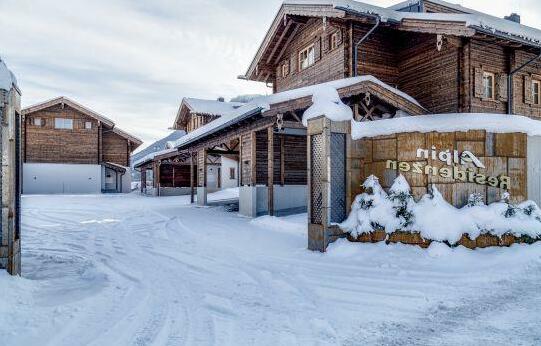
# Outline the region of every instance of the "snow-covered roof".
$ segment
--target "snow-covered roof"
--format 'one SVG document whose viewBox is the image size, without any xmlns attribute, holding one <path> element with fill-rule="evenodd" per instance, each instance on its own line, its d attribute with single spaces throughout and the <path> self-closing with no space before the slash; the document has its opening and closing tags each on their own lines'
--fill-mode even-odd
<svg viewBox="0 0 541 346">
<path fill-rule="evenodd" d="M 224 102 L 216 100 L 211 100 L 191 98 L 185 98 L 183 101 L 190 110 L 191 112 L 199 114 L 218 115 L 218 116 L 231 111 L 243 105 L 243 103 L 235 102 Z"/>
<path fill-rule="evenodd" d="M 434 132 L 450 132 L 459 131 L 482 130 L 493 133 L 522 133 L 532 136 L 541 136 L 541 121 L 532 119 L 524 116 L 501 114 L 479 113 L 451 113 L 447 114 L 435 114 L 396 118 L 367 122 L 352 122 L 352 139 L 359 139 L 399 133 L 408 133 L 419 132 L 423 133 Z"/>
<path fill-rule="evenodd" d="M 508 20 L 469 9 L 440 0 L 431 1 L 457 10 L 464 13 L 431 13 L 405 12 L 396 10 L 404 6 L 404 3 L 388 8 L 381 7 L 351 0 L 285 0 L 243 78 L 254 79 L 254 74 L 257 70 L 259 62 L 267 51 L 271 50 L 272 45 L 277 44 L 283 41 L 273 39 L 279 29 L 284 16 L 289 14 L 316 17 L 327 17 L 331 16 L 342 17 L 348 12 L 360 16 L 378 16 L 383 23 L 396 24 L 397 29 L 400 29 L 400 24 L 405 20 L 411 20 L 433 22 L 452 22 L 471 30 L 471 34 L 463 30 L 457 30 L 457 35 L 472 36 L 476 31 L 485 34 L 503 37 L 533 46 L 541 46 L 541 30 Z M 422 29 L 427 32 L 436 32 L 436 29 L 428 26 Z M 316 10 L 312 7 L 323 7 Z"/>
<path fill-rule="evenodd" d="M 393 21 L 400 22 L 406 19 L 411 19 L 433 21 L 464 22 L 466 26 L 475 29 L 481 29 L 496 34 L 500 34 L 514 37 L 537 45 L 541 44 L 541 30 L 524 25 L 502 18 L 460 7 L 469 13 L 430 13 L 404 12 L 396 11 L 391 8 L 383 8 L 351 0 L 308 0 L 315 3 L 331 5 L 337 8 L 368 14 L 380 16 L 383 22 Z M 288 3 L 306 3 L 306 1 L 300 0 L 288 0 Z M 452 5 L 441 1 L 445 6 Z"/>
<path fill-rule="evenodd" d="M 0 89 L 9 90 L 11 90 L 13 86 L 17 87 L 17 81 L 14 75 L 8 68 L 0 56 Z"/>
<path fill-rule="evenodd" d="M 339 89 L 348 87 L 365 82 L 370 82 L 376 84 L 418 106 L 423 108 L 414 98 L 403 92 L 389 85 L 370 75 L 353 77 L 295 89 L 257 98 L 231 112 L 223 114 L 221 117 L 189 133 L 185 136 L 176 141 L 175 146 L 178 148 L 185 146 L 190 143 L 205 136 L 209 135 L 223 128 L 234 124 L 249 117 L 270 109 L 271 105 L 311 96 L 319 89 L 324 88 L 330 88 Z"/>
<path fill-rule="evenodd" d="M 27 115 L 59 104 L 64 104 L 94 119 L 99 121 L 107 126 L 113 128 L 113 132 L 129 140 L 138 146 L 144 142 L 142 140 L 118 128 L 112 120 L 80 104 L 64 96 L 61 96 L 56 98 L 39 103 L 28 107 L 22 110 L 23 114 Z"/>
<path fill-rule="evenodd" d="M 174 148 L 171 149 L 167 149 L 151 153 L 136 161 L 133 164 L 134 167 L 137 167 L 143 164 L 151 161 L 156 157 L 163 155 L 170 154 L 178 151 Z"/>
<path fill-rule="evenodd" d="M 474 10 L 463 6 L 459 4 L 450 3 L 445 1 L 439 0 L 429 0 L 429 2 L 449 8 L 458 11 L 465 13 L 481 13 Z M 396 10 L 401 10 L 413 6 L 419 5 L 420 0 L 407 0 L 388 7 L 389 9 Z"/>
<path fill-rule="evenodd" d="M 224 114 L 232 111 L 244 105 L 244 103 L 236 102 L 224 102 L 217 100 L 212 100 L 192 98 L 183 98 L 178 110 L 176 116 L 173 126 L 173 128 L 177 128 L 177 124 L 181 121 L 181 117 L 186 113 L 186 109 L 190 112 L 195 114 L 216 116 L 220 116 Z"/>
</svg>

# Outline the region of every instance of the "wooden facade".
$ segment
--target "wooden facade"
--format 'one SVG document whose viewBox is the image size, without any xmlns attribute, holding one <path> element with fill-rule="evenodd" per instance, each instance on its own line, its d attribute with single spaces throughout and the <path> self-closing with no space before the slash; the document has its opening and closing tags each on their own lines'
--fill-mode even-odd
<svg viewBox="0 0 541 346">
<path fill-rule="evenodd" d="M 68 99 L 61 97 L 45 103 L 29 107 L 23 110 L 23 154 L 24 162 L 31 163 L 94 164 L 98 165 L 106 162 L 125 167 L 130 166 L 130 155 L 142 142 L 138 139 L 116 128 L 113 122 Z M 59 123 L 65 119 L 69 120 L 65 125 Z"/>
<path fill-rule="evenodd" d="M 373 16 L 343 12 L 327 4 L 283 4 L 245 78 L 274 84 L 275 93 L 296 88 L 359 75 L 371 75 L 411 95 L 432 113 L 468 112 L 507 113 L 508 106 L 506 81 L 511 71 L 538 55 L 541 48 L 536 45 L 511 38 L 504 38 L 467 27 L 459 21 L 432 21 L 428 18 L 423 20 L 405 19 L 400 23 L 389 22 L 381 23 L 357 48 L 357 62 L 353 62 L 355 46 L 376 25 Z M 531 64 L 513 76 L 513 113 L 536 117 L 541 116 L 541 105 L 532 101 L 532 81 L 541 81 L 541 60 Z M 430 13 L 464 13 L 467 9 L 423 0 L 424 6 L 422 11 Z M 496 91 L 493 98 L 487 99 L 481 93 L 483 73 L 494 74 Z M 303 69 L 299 63 L 299 52 L 308 47 L 315 47 L 313 65 Z M 339 36 L 336 47 L 331 47 L 332 36 Z"/>
</svg>

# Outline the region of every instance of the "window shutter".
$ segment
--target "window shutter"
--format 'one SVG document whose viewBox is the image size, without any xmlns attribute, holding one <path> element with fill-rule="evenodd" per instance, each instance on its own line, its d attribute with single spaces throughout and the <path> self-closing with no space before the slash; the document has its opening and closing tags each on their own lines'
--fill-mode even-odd
<svg viewBox="0 0 541 346">
<path fill-rule="evenodd" d="M 482 98 L 484 94 L 483 81 L 483 72 L 482 68 L 477 67 L 479 68 L 475 68 L 475 84 L 474 88 L 475 92 L 475 97 L 480 98 Z"/>
<path fill-rule="evenodd" d="M 508 100 L 508 78 L 507 74 L 503 73 L 501 73 L 497 75 L 497 81 L 496 79 L 497 86 L 498 98 L 500 101 L 504 101 L 504 102 Z"/>
<path fill-rule="evenodd" d="M 276 68 L 276 79 L 283 77 L 281 72 L 282 66 L 282 64 L 279 64 Z"/>
<path fill-rule="evenodd" d="M 342 29 L 340 28 L 337 33 L 337 46 L 340 46 L 343 42 L 343 38 Z"/>
<path fill-rule="evenodd" d="M 290 61 L 290 74 L 294 74 L 297 72 L 298 62 L 298 57 L 297 53 L 293 53 L 291 56 Z"/>
<path fill-rule="evenodd" d="M 44 127 L 46 124 L 46 119 L 45 118 L 41 118 L 41 121 L 40 122 L 42 127 Z"/>
<path fill-rule="evenodd" d="M 323 38 L 323 52 L 325 53 L 329 51 L 330 49 L 330 43 L 331 35 L 325 35 Z"/>
<path fill-rule="evenodd" d="M 314 59 L 316 62 L 320 60 L 321 58 L 321 44 L 322 42 L 321 37 L 317 39 L 314 44 Z"/>
<path fill-rule="evenodd" d="M 527 104 L 531 104 L 533 103 L 532 86 L 532 80 L 531 75 L 527 74 L 525 75 L 524 76 L 524 103 Z"/>
</svg>

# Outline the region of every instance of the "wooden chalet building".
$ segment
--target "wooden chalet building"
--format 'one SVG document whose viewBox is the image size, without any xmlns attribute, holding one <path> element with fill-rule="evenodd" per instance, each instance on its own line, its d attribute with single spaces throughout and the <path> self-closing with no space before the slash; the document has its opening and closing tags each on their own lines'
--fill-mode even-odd
<svg viewBox="0 0 541 346">
<path fill-rule="evenodd" d="M 23 143 L 22 147 L 24 164 L 23 192 L 28 194 L 73 193 L 114 193 L 131 191 L 130 154 L 142 144 L 141 140 L 119 129 L 113 121 L 65 97 L 59 97 L 52 100 L 37 104 L 23 109 Z"/>
<path fill-rule="evenodd" d="M 174 143 L 169 143 L 168 148 L 148 155 L 136 162 L 134 167 L 141 172 L 141 193 L 156 196 L 188 195 L 192 193 L 190 170 L 194 175 L 197 167 L 191 167 L 190 156 L 185 153 L 180 153 L 174 147 Z M 191 98 L 183 98 L 174 121 L 173 129 L 180 130 L 190 133 L 232 111 L 244 104 L 236 102 L 226 102 L 221 98 L 217 100 L 207 100 Z M 238 175 L 239 165 L 238 152 L 235 152 L 235 148 L 231 148 L 230 152 L 223 155 L 215 155 L 209 154 L 207 158 L 206 177 L 206 183 L 210 193 L 227 188 L 237 187 L 239 182 Z"/>
<path fill-rule="evenodd" d="M 352 142 L 337 136 L 335 146 L 350 151 L 328 155 L 330 146 L 313 150 L 315 144 L 330 145 L 314 140 L 317 129 L 308 132 L 301 122 L 303 114 L 312 104 L 312 96 L 324 87 L 336 89 L 342 101 L 351 108 L 357 122 L 391 119 L 406 116 L 448 113 L 482 113 L 519 114 L 534 118 L 541 117 L 541 31 L 520 24 L 519 15 L 498 18 L 440 0 L 408 1 L 389 8 L 384 8 L 350 0 L 326 1 L 288 0 L 282 5 L 246 73 L 239 78 L 272 84 L 275 94 L 254 100 L 198 128 L 182 138 L 175 145 L 181 154 L 190 158 L 198 173 L 192 184 L 197 186 L 198 203 L 205 203 L 208 189 L 205 177 L 208 155 L 235 147 L 240 159 L 240 212 L 249 216 L 308 208 L 308 213 L 330 207 L 323 199 L 325 195 L 314 190 L 313 182 L 331 178 L 313 164 L 324 157 L 344 158 L 342 162 L 333 163 L 337 176 L 343 178 L 340 197 L 332 202 L 343 207 L 332 222 L 338 222 L 347 215 L 351 200 L 346 197 L 346 191 L 360 192 L 359 180 L 372 166 L 363 165 L 363 159 L 350 160 Z M 461 143 L 455 136 L 449 141 L 433 142 L 437 147 L 464 145 L 479 156 L 488 155 L 494 146 L 516 145 L 515 141 L 495 143 L 494 135 L 482 137 L 489 144 L 481 146 L 481 137 L 474 143 Z M 501 156 L 497 169 L 519 166 L 516 170 L 526 172 L 525 155 L 517 157 Z M 372 158 L 375 168 L 391 152 L 401 151 L 392 135 L 379 145 L 391 151 Z M 463 197 L 455 199 L 455 187 L 451 183 L 445 196 L 457 206 Z M 322 238 L 320 229 L 311 233 L 314 239 Z M 309 247 L 320 249 L 325 248 L 314 240 Z M 322 125 L 319 134 L 333 130 Z M 378 173 L 391 175 L 397 173 L 382 169 Z M 358 150 L 365 149 L 362 143 L 354 142 Z"/>
<path fill-rule="evenodd" d="M 1 120 L 0 131 L 1 144 L 0 148 L 2 160 L 1 171 L 2 178 L 1 185 L 1 204 L 2 212 L 0 226 L 0 269 L 4 269 L 13 275 L 21 275 L 21 269 L 21 192 L 20 188 L 21 178 L 21 110 L 20 106 L 21 94 L 15 77 L 0 57 L 0 116 Z"/>
</svg>

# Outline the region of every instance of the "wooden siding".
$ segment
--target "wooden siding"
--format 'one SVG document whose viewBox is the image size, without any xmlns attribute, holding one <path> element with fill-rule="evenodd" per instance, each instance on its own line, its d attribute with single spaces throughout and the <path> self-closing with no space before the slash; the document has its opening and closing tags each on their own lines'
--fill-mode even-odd
<svg viewBox="0 0 541 346">
<path fill-rule="evenodd" d="M 96 121 L 85 115 L 67 106 L 62 109 L 60 105 L 30 114 L 25 117 L 25 151 L 24 155 L 26 162 L 53 163 L 92 164 L 98 164 L 98 125 Z M 55 129 L 54 123 L 56 117 L 74 119 L 74 127 L 72 130 L 66 129 Z M 34 125 L 33 119 L 41 117 L 43 125 L 39 127 Z M 85 129 L 85 121 L 92 121 L 92 129 L 89 130 Z"/>
<path fill-rule="evenodd" d="M 358 56 L 357 71 L 358 75 L 372 75 L 384 82 L 392 86 L 397 86 L 399 79 L 399 70 L 397 64 L 397 58 L 396 54 L 397 48 L 396 42 L 394 38 L 398 33 L 380 27 L 369 36 L 363 44 L 359 47 Z M 353 42 L 358 42 L 374 25 L 356 25 L 353 31 Z"/>
<path fill-rule="evenodd" d="M 459 61 L 460 53 L 455 40 L 445 42 L 441 51 L 436 50 L 436 36 L 423 34 L 403 34 L 401 39 L 403 47 L 399 51 L 398 65 L 399 75 L 399 89 L 414 97 L 425 107 L 433 113 L 457 112 L 459 105 Z"/>
<path fill-rule="evenodd" d="M 98 121 L 66 105 L 62 108 L 60 104 L 49 108 L 25 115 L 23 130 L 23 158 L 25 162 L 34 163 L 92 164 L 99 164 L 105 162 L 111 162 L 125 167 L 129 166 L 129 156 L 135 146 L 129 144 L 128 139 L 99 124 Z M 55 118 L 62 118 L 73 119 L 73 129 L 55 129 Z M 90 122 L 92 126 L 91 130 L 85 128 L 86 122 Z M 41 119 L 41 126 L 36 126 L 34 120 Z"/>
<path fill-rule="evenodd" d="M 161 164 L 160 167 L 160 187 L 169 187 L 173 188 L 184 187 L 190 187 L 190 165 L 166 164 Z"/>
<path fill-rule="evenodd" d="M 103 133 L 102 147 L 103 157 L 103 162 L 109 162 L 117 164 L 125 167 L 129 166 L 129 152 L 128 141 L 124 138 L 110 130 L 104 130 Z"/>
<path fill-rule="evenodd" d="M 252 180 L 251 173 L 252 149 L 253 145 L 252 144 L 252 137 L 250 133 L 241 136 L 241 185 L 252 185 L 251 178 Z"/>
<path fill-rule="evenodd" d="M 455 8 L 449 7 L 442 4 L 439 4 L 424 0 L 424 11 L 428 13 L 458 13 L 458 14 L 462 13 L 466 13 L 466 12 L 459 10 Z"/>
<path fill-rule="evenodd" d="M 345 78 L 345 57 L 344 42 L 346 37 L 346 33 L 345 29 L 330 21 L 329 21 L 325 30 L 321 19 L 311 19 L 302 29 L 297 32 L 295 37 L 286 48 L 281 58 L 275 66 L 277 73 L 275 84 L 275 91 L 279 92 L 305 86 Z M 321 45 L 320 59 L 312 66 L 300 71 L 298 64 L 298 55 L 301 50 L 307 47 L 311 44 L 318 44 L 319 41 Z M 342 30 L 342 43 L 336 48 L 332 50 L 327 49 L 330 35 L 338 30 Z M 289 64 L 289 73 L 286 77 L 282 77 L 280 71 L 278 71 L 283 64 Z"/>
</svg>

